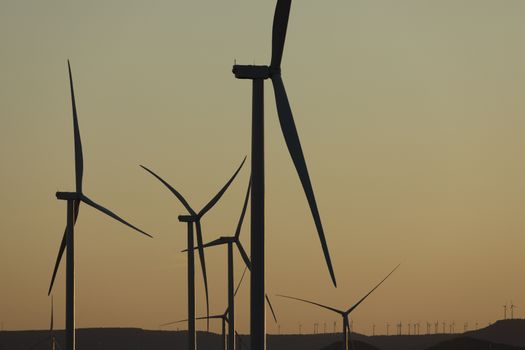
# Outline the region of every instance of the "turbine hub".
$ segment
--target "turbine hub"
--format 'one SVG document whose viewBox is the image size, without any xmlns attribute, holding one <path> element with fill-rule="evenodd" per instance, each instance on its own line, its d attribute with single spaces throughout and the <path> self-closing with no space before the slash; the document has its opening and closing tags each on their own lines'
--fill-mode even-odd
<svg viewBox="0 0 525 350">
<path fill-rule="evenodd" d="M 56 192 L 56 195 L 57 199 L 62 200 L 80 200 L 82 199 L 82 195 L 81 193 L 73 192 Z"/>
</svg>

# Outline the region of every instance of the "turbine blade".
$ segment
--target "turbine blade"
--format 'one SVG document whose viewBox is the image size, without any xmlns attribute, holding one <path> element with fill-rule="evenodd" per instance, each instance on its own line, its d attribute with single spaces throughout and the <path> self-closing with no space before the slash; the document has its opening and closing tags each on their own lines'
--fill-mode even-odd
<svg viewBox="0 0 525 350">
<path fill-rule="evenodd" d="M 151 238 L 154 238 L 149 234 L 126 221 L 114 213 L 100 205 L 96 203 L 83 194 L 82 195 L 82 201 L 88 205 L 98 210 L 112 218 L 133 229 Z"/>
<path fill-rule="evenodd" d="M 240 235 L 243 222 L 246 212 L 250 194 L 251 186 L 251 175 L 250 178 L 249 183 L 244 202 L 240 217 L 238 223 L 235 233 L 235 238 L 238 239 Z"/>
<path fill-rule="evenodd" d="M 48 296 L 50 295 L 52 290 L 57 273 L 60 265 L 61 259 L 66 248 L 67 228 L 66 226 L 62 239 L 54 268 L 50 284 L 48 291 Z M 80 201 L 79 200 L 75 200 L 74 222 L 75 224 L 78 217 Z"/>
<path fill-rule="evenodd" d="M 273 307 L 267 294 L 265 293 L 266 302 L 268 303 L 268 307 L 269 306 L 273 317 L 276 324 L 278 323 L 277 320 L 276 315 L 274 311 Z"/>
<path fill-rule="evenodd" d="M 68 69 L 70 84 L 70 89 L 72 104 L 74 135 L 75 159 L 76 190 L 77 194 L 82 192 L 83 166 L 83 160 L 82 147 L 80 133 L 79 129 L 77 112 L 74 91 L 73 81 L 70 64 L 68 59 Z"/>
<path fill-rule="evenodd" d="M 159 176 L 151 170 L 146 167 L 142 165 L 140 165 L 141 167 L 155 177 L 162 183 L 175 195 L 190 214 L 195 216 L 197 215 L 196 213 L 191 207 L 183 196 L 169 184 Z"/>
<path fill-rule="evenodd" d="M 290 154 L 302 184 L 316 227 L 330 275 L 334 286 L 337 286 L 335 275 L 332 264 L 329 251 L 319 213 L 316 201 L 305 160 L 291 110 L 282 79 L 279 74 L 272 77 L 279 119 L 282 131 Z"/>
<path fill-rule="evenodd" d="M 198 320 L 213 319 L 221 319 L 222 317 L 222 315 L 213 315 L 208 317 L 206 316 L 197 317 L 194 319 Z M 174 321 L 166 323 L 160 325 L 160 327 L 167 326 L 180 323 L 188 322 L 188 319 L 184 319 L 182 320 Z"/>
<path fill-rule="evenodd" d="M 199 257 L 201 265 L 205 290 L 206 302 L 206 312 L 207 310 L 206 316 L 209 317 L 209 297 L 208 290 L 207 275 L 206 268 L 204 251 L 202 234 L 201 225 L 199 220 L 195 221 L 196 226 L 197 240 Z M 207 322 L 207 331 L 209 331 L 209 319 Z"/>
<path fill-rule="evenodd" d="M 382 280 L 371 290 L 355 304 L 345 313 L 349 314 L 350 313 L 356 308 L 373 292 L 397 269 L 400 265 L 399 263 L 386 277 Z"/>
<path fill-rule="evenodd" d="M 251 271 L 251 262 L 249 258 L 240 241 L 241 240 L 236 240 L 235 242 L 239 251 L 240 254 L 247 268 Z"/>
<path fill-rule="evenodd" d="M 286 298 L 304 302 L 307 303 L 321 307 L 337 313 L 339 314 L 343 314 L 343 311 L 339 310 L 336 309 L 319 303 L 303 299 L 290 296 L 282 295 L 278 294 L 275 296 Z"/>
<path fill-rule="evenodd" d="M 199 217 L 201 217 L 215 205 L 225 192 L 233 181 L 241 169 L 245 162 L 246 158 L 245 156 L 244 158 L 240 165 L 237 169 L 233 175 L 228 181 L 221 189 L 204 207 L 198 214 Z"/>
<path fill-rule="evenodd" d="M 200 248 L 204 248 L 203 249 L 215 246 L 217 246 L 229 243 L 231 241 L 225 237 L 220 237 L 220 238 L 202 245 L 203 246 L 196 246 L 191 249 L 196 250 Z M 185 249 L 180 252 L 187 252 L 188 250 L 189 249 Z"/>
<path fill-rule="evenodd" d="M 241 285 L 245 275 L 248 267 L 246 265 L 245 267 L 242 274 L 241 279 L 240 279 L 236 288 L 234 292 L 234 297 L 235 297 Z"/>
<path fill-rule="evenodd" d="M 187 322 L 188 322 L 188 319 L 182 319 L 184 320 L 179 320 L 166 323 L 160 325 L 160 327 L 167 326 L 180 323 Z"/>
<path fill-rule="evenodd" d="M 51 312 L 50 329 L 50 333 L 52 333 L 53 329 L 53 308 L 54 310 L 53 303 L 53 295 L 51 298 Z"/>
<path fill-rule="evenodd" d="M 284 47 L 288 23 L 291 4 L 291 0 L 278 0 L 275 10 L 274 17 L 272 33 L 272 55 L 270 67 L 275 68 L 280 68 Z"/>
</svg>

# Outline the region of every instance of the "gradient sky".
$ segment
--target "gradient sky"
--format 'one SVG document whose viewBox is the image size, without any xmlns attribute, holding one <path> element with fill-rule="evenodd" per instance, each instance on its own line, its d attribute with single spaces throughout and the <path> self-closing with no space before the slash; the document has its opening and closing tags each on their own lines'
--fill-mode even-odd
<svg viewBox="0 0 525 350">
<path fill-rule="evenodd" d="M 309 209 L 279 130 L 270 83 L 266 83 L 267 269 L 268 292 L 296 295 L 346 309 L 400 261 L 403 266 L 355 312 L 355 330 L 370 333 L 373 322 L 382 333 L 386 322 L 456 321 L 456 330 L 466 321 L 482 325 L 502 317 L 502 305 L 513 300 L 521 317 L 525 308 L 524 254 L 525 238 L 525 21 L 525 2 L 518 0 L 358 0 L 294 1 L 283 62 L 283 73 L 320 209 L 340 288 L 332 288 Z M 0 4 L 0 197 L 0 319 L 6 329 L 42 329 L 48 325 L 50 299 L 46 292 L 66 219 L 66 204 L 55 199 L 54 191 L 74 189 L 73 136 L 66 63 L 71 58 L 84 151 L 84 189 L 88 195 L 156 236 L 148 239 L 84 206 L 76 226 L 77 327 L 128 326 L 157 329 L 159 324 L 186 317 L 186 259 L 179 251 L 185 247 L 185 226 L 176 219 L 184 210 L 174 197 L 137 165 L 146 163 L 179 189 L 196 208 L 202 206 L 223 184 L 250 148 L 250 82 L 233 79 L 232 62 L 266 64 L 269 60 L 274 1 L 62 1 L 3 0 Z M 206 241 L 234 231 L 249 174 L 247 166 L 222 200 L 203 220 Z M 336 315 L 305 305 L 273 297 L 283 332 L 297 332 L 300 321 L 304 331 L 311 331 L 315 322 L 332 324 Z M 226 304 L 226 249 L 216 248 L 208 252 L 211 312 L 222 312 Z M 57 328 L 64 325 L 64 270 L 61 266 L 54 292 Z M 248 287 L 246 283 L 239 294 L 237 313 L 241 333 L 248 331 Z M 200 273 L 197 277 L 199 315 L 205 310 Z M 247 225 L 241 237 L 248 247 Z M 243 270 L 238 255 L 237 279 Z M 278 329 L 269 319 L 269 333 Z"/>
</svg>

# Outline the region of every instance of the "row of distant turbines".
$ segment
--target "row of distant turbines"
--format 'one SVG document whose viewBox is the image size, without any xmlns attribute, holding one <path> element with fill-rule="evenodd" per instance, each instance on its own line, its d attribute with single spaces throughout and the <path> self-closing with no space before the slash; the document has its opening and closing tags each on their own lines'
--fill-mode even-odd
<svg viewBox="0 0 525 350">
<path fill-rule="evenodd" d="M 187 245 L 185 251 L 187 258 L 188 317 L 183 321 L 188 323 L 188 350 L 197 349 L 195 322 L 199 318 L 206 319 L 208 327 L 211 319 L 222 319 L 223 338 L 222 349 L 235 350 L 235 298 L 233 258 L 234 250 L 238 251 L 246 267 L 250 272 L 250 341 L 252 350 L 266 350 L 266 303 L 270 307 L 274 320 L 276 317 L 265 289 L 265 215 L 264 103 L 264 81 L 268 79 L 272 82 L 280 125 L 286 144 L 302 185 L 316 228 L 329 273 L 335 287 L 336 279 L 316 200 L 289 102 L 281 75 L 281 65 L 291 4 L 291 0 L 277 0 L 273 24 L 271 61 L 269 66 L 239 65 L 235 64 L 232 71 L 237 79 L 252 80 L 252 138 L 250 178 L 239 219 L 232 235 L 221 237 L 206 244 L 203 239 L 202 219 L 218 202 L 239 173 L 245 161 L 240 164 L 224 186 L 200 209 L 196 210 L 182 194 L 155 172 L 146 166 L 141 167 L 163 184 L 185 208 L 186 213 L 177 217 L 187 227 Z M 56 198 L 67 203 L 66 224 L 47 294 L 51 293 L 60 263 L 65 252 L 66 276 L 66 325 L 65 350 L 75 350 L 75 281 L 74 229 L 82 202 L 147 237 L 153 237 L 149 234 L 88 197 L 83 190 L 83 156 L 71 68 L 68 60 L 68 68 L 72 106 L 75 156 L 75 190 L 71 192 L 56 192 Z M 228 300 L 226 310 L 223 314 L 210 315 L 205 250 L 218 245 L 227 247 L 227 290 Z M 397 269 L 398 265 L 380 282 L 349 309 L 338 309 L 312 301 L 286 295 L 280 297 L 316 306 L 338 314 L 342 320 L 343 349 L 353 348 L 350 329 L 350 314 Z M 195 251 L 197 251 L 203 278 L 206 301 L 206 316 L 196 317 L 195 286 Z M 250 237 L 251 247 L 250 256 L 244 249 L 240 240 L 241 227 L 247 210 L 250 201 Z"/>
</svg>

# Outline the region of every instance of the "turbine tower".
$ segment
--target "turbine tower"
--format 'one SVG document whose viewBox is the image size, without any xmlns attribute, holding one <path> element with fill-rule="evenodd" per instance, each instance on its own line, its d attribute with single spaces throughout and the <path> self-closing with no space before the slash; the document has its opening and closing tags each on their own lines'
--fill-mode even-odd
<svg viewBox="0 0 525 350">
<path fill-rule="evenodd" d="M 206 299 L 206 316 L 209 316 L 209 305 L 207 279 L 202 233 L 201 224 L 202 217 L 211 209 L 215 206 L 234 180 L 241 169 L 247 157 L 245 157 L 233 175 L 212 199 L 198 212 L 193 209 L 185 198 L 173 187 L 154 172 L 141 164 L 141 167 L 156 178 L 166 187 L 171 191 L 174 196 L 178 199 L 190 215 L 179 215 L 178 220 L 187 224 L 187 259 L 188 263 L 187 267 L 188 289 L 188 337 L 189 335 L 188 346 L 188 350 L 196 350 L 195 309 L 195 279 L 194 256 L 194 238 L 193 229 L 195 225 L 197 240 L 198 250 L 203 276 Z M 207 328 L 209 331 L 209 319 L 207 319 Z"/>
<path fill-rule="evenodd" d="M 82 185 L 83 173 L 83 154 L 77 114 L 73 82 L 70 64 L 68 59 L 68 69 L 72 107 L 74 136 L 76 189 L 75 192 L 56 192 L 57 199 L 67 201 L 67 224 L 63 235 L 48 291 L 49 296 L 52 290 L 55 279 L 64 251 L 66 251 L 66 323 L 65 346 L 66 350 L 75 350 L 75 300 L 74 239 L 74 226 L 78 217 L 80 203 L 82 202 L 94 208 L 129 227 L 151 238 L 152 236 L 124 220 L 114 213 L 93 201 L 84 194 Z"/>
<path fill-rule="evenodd" d="M 502 306 L 504 310 L 504 320 L 508 319 L 507 318 L 507 304 L 505 304 Z"/>
<path fill-rule="evenodd" d="M 286 144 L 298 174 L 312 214 L 322 247 L 327 265 L 334 285 L 336 285 L 336 280 L 317 205 L 293 116 L 281 75 L 281 65 L 291 4 L 291 0 L 277 0 L 272 31 L 272 54 L 270 66 L 240 65 L 234 64 L 232 71 L 236 78 L 252 80 L 252 150 L 251 165 L 252 183 L 251 206 L 251 259 L 252 263 L 250 309 L 251 350 L 265 350 L 266 346 L 265 313 L 265 222 L 264 218 L 265 206 L 265 186 L 264 173 L 265 169 L 264 152 L 264 80 L 271 79 L 273 85 L 280 124 Z"/>
<path fill-rule="evenodd" d="M 334 312 L 338 314 L 342 317 L 343 325 L 343 329 L 342 331 L 343 335 L 342 350 L 348 350 L 348 341 L 352 342 L 351 349 L 355 350 L 351 336 L 350 323 L 349 315 L 373 292 L 400 266 L 398 264 L 392 271 L 371 290 L 355 304 L 347 310 L 341 310 L 315 302 L 303 299 L 290 296 L 282 295 L 276 295 L 281 297 L 295 300 L 310 304 L 315 305 L 328 310 Z"/>
</svg>

